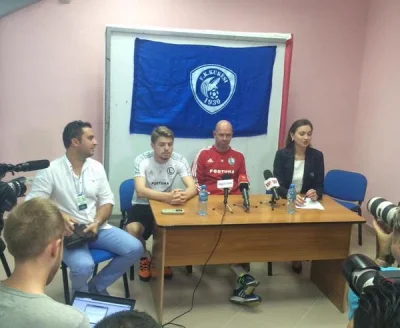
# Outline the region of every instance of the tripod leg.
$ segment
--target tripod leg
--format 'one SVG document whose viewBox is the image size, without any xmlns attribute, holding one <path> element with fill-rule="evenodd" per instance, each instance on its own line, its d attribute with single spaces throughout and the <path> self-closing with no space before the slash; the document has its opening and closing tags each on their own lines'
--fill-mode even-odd
<svg viewBox="0 0 400 328">
<path fill-rule="evenodd" d="M 10 277 L 11 276 L 11 272 L 9 267 L 7 261 L 3 252 L 0 253 L 0 258 L 2 263 L 7 276 L 8 277 Z"/>
</svg>

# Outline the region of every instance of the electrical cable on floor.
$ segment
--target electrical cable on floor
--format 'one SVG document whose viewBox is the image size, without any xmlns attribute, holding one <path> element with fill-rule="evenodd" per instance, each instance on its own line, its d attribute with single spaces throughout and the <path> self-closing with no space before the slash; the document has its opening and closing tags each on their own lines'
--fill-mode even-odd
<svg viewBox="0 0 400 328">
<path fill-rule="evenodd" d="M 178 324 L 172 322 L 175 321 L 175 320 L 187 314 L 193 310 L 194 306 L 194 301 L 195 293 L 201 282 L 205 272 L 206 267 L 208 263 L 215 251 L 220 241 L 222 235 L 223 229 L 223 221 L 226 213 L 227 207 L 226 205 L 225 205 L 223 214 L 221 218 L 220 229 L 218 238 L 216 243 L 213 249 L 203 267 L 201 275 L 194 289 L 192 296 L 190 309 L 179 315 L 174 318 L 168 322 L 162 325 L 162 327 L 166 327 L 167 325 L 171 325 L 183 328 L 187 328 L 185 326 Z"/>
</svg>

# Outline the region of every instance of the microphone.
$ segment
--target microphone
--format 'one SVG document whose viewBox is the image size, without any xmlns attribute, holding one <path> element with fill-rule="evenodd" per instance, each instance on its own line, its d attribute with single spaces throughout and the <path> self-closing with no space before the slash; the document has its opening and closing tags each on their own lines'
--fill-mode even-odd
<svg viewBox="0 0 400 328">
<path fill-rule="evenodd" d="M 34 171 L 43 169 L 48 168 L 50 164 L 49 160 L 37 160 L 33 161 L 29 161 L 24 163 L 17 164 L 12 171 L 19 172 L 24 171 L 22 172 L 30 171 Z"/>
<path fill-rule="evenodd" d="M 219 179 L 217 182 L 217 188 L 219 189 L 223 189 L 224 191 L 224 203 L 226 206 L 229 191 L 230 190 L 228 189 L 233 187 L 233 180 L 232 175 L 228 174 L 223 174 L 220 181 Z"/>
<path fill-rule="evenodd" d="M 245 209 L 245 210 L 247 213 L 250 209 L 249 194 L 248 189 L 249 191 L 249 181 L 246 175 L 244 174 L 240 174 L 238 178 L 238 180 L 239 188 L 242 194 L 243 200 L 243 205 Z"/>
<path fill-rule="evenodd" d="M 278 180 L 275 178 L 270 170 L 265 170 L 263 173 L 265 181 L 264 182 L 266 189 L 271 191 L 275 200 L 279 200 L 280 199 L 279 195 L 277 191 L 277 188 L 280 186 Z"/>
</svg>

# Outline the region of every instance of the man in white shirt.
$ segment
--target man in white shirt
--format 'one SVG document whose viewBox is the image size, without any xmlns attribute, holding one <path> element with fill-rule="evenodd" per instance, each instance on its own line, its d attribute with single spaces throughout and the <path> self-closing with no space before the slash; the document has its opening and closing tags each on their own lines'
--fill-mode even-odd
<svg viewBox="0 0 400 328">
<path fill-rule="evenodd" d="M 132 202 L 133 206 L 128 215 L 127 231 L 142 241 L 143 245 L 153 232 L 154 218 L 149 203 L 149 199 L 161 201 L 173 205 L 181 205 L 197 194 L 197 190 L 193 180 L 188 162 L 183 156 L 173 152 L 174 136 L 173 132 L 168 128 L 164 126 L 159 126 L 154 129 L 151 135 L 151 146 L 153 150 L 145 152 L 135 158 L 134 166 L 135 192 Z M 150 269 L 150 260 L 146 257 L 142 257 L 140 263 L 139 278 L 143 281 L 149 281 L 151 276 Z M 179 189 L 172 190 L 172 186 L 177 176 L 179 176 L 186 188 L 185 190 Z M 172 278 L 172 269 L 165 266 L 164 273 L 165 278 Z"/>
<path fill-rule="evenodd" d="M 25 202 L 12 209 L 5 222 L 4 235 L 10 254 L 15 258 L 15 268 L 11 276 L 0 283 L 0 327 L 32 327 L 51 328 L 55 327 L 66 328 L 90 328 L 88 318 L 82 313 L 70 306 L 59 303 L 45 295 L 44 289 L 53 279 L 60 266 L 63 250 L 63 239 L 65 231 L 65 224 L 61 213 L 55 204 L 49 200 L 41 198 L 37 198 Z"/>
<path fill-rule="evenodd" d="M 50 167 L 44 170 L 39 171 L 33 183 L 31 192 L 27 195 L 26 200 L 37 197 L 51 198 L 62 212 L 69 234 L 74 228 L 74 223 L 82 223 L 88 225 L 84 232 L 91 231 L 99 236 L 97 240 L 79 248 L 69 249 L 65 248 L 63 260 L 70 269 L 71 275 L 72 292 L 78 291 L 107 294 L 106 288 L 118 279 L 133 264 L 139 259 L 143 251 L 143 247 L 139 240 L 131 236 L 126 232 L 110 225 L 106 222 L 111 214 L 114 201 L 104 168 L 101 163 L 90 158 L 94 153 L 97 143 L 90 123 L 79 121 L 74 121 L 66 125 L 63 134 L 63 140 L 66 151 L 65 155 L 51 162 Z M 94 263 L 89 251 L 90 248 L 107 250 L 117 255 L 107 266 L 88 282 L 93 273 Z"/>
</svg>

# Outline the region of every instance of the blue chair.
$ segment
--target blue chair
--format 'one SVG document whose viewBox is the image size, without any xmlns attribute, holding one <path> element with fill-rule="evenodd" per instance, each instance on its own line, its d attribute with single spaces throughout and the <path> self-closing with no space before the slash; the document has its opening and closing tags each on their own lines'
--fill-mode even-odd
<svg viewBox="0 0 400 328">
<path fill-rule="evenodd" d="M 95 264 L 93 275 L 94 277 L 97 273 L 98 269 L 98 264 L 102 262 L 107 261 L 116 257 L 116 254 L 108 251 L 97 249 L 90 249 L 90 252 Z M 70 305 L 71 300 L 70 298 L 69 285 L 67 269 L 67 265 L 62 261 L 61 267 L 62 271 L 64 291 L 65 303 Z M 125 292 L 125 297 L 128 298 L 130 297 L 129 285 L 128 284 L 127 274 L 124 272 L 123 279 L 124 286 Z"/>
<path fill-rule="evenodd" d="M 134 185 L 134 179 L 127 179 L 121 183 L 119 189 L 120 205 L 120 209 L 122 216 L 120 223 L 120 228 L 123 228 L 126 224 L 128 219 L 127 215 L 132 206 L 132 201 L 134 193 L 135 188 Z"/>
<path fill-rule="evenodd" d="M 128 211 L 131 209 L 132 205 L 132 200 L 134 193 L 135 188 L 134 185 L 134 179 L 127 179 L 121 183 L 119 189 L 120 205 L 120 209 L 122 217 L 120 221 L 120 228 L 123 229 L 127 223 L 128 217 Z M 133 264 L 130 268 L 130 280 L 134 280 L 134 266 Z"/>
<path fill-rule="evenodd" d="M 361 216 L 362 215 L 361 206 L 365 198 L 367 184 L 367 180 L 365 176 L 359 173 L 340 170 L 331 170 L 326 174 L 324 182 L 324 193 L 334 198 L 338 203 Z M 358 223 L 358 241 L 359 245 L 362 245 L 362 224 Z"/>
</svg>

